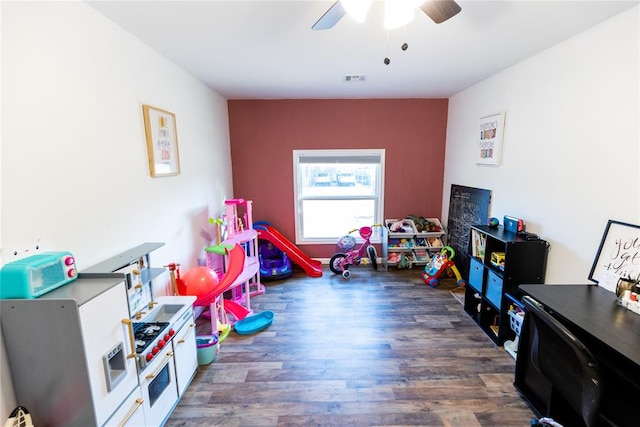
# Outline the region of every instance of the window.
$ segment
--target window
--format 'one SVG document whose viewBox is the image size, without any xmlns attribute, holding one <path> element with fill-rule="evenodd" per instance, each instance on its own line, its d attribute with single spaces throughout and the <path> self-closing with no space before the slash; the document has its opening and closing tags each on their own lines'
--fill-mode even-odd
<svg viewBox="0 0 640 427">
<path fill-rule="evenodd" d="M 334 243 L 349 230 L 382 222 L 384 161 L 385 150 L 293 150 L 294 165 L 296 224 L 296 243 Z"/>
</svg>

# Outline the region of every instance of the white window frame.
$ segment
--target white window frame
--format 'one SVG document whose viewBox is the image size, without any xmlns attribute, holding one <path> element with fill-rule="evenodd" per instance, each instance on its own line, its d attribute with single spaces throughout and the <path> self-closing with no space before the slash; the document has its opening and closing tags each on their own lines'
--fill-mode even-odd
<svg viewBox="0 0 640 427">
<path fill-rule="evenodd" d="M 375 204 L 374 215 L 374 222 L 379 223 L 383 223 L 384 205 L 385 149 L 334 149 L 332 150 L 293 150 L 294 201 L 295 233 L 296 244 L 332 244 L 336 243 L 337 239 L 319 238 L 305 238 L 301 235 L 302 213 L 303 200 L 374 200 Z M 341 158 L 344 159 L 349 157 L 353 158 L 364 157 L 379 158 L 378 175 L 375 180 L 378 184 L 374 196 L 359 196 L 353 197 L 336 195 L 334 196 L 302 196 L 302 177 L 298 174 L 300 159 L 303 157 L 312 157 L 335 158 L 339 164 Z M 375 230 L 371 240 L 379 244 L 381 233 Z M 354 233 L 354 237 L 361 240 L 357 233 Z"/>
</svg>

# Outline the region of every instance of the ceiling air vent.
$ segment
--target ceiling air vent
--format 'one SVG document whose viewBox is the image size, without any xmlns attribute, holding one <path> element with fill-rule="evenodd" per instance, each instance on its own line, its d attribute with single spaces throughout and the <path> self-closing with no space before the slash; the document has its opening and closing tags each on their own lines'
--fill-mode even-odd
<svg viewBox="0 0 640 427">
<path fill-rule="evenodd" d="M 363 82 L 366 80 L 366 76 L 365 75 L 353 74 L 351 75 L 345 75 L 344 80 L 344 81 L 348 83 L 355 82 Z"/>
</svg>

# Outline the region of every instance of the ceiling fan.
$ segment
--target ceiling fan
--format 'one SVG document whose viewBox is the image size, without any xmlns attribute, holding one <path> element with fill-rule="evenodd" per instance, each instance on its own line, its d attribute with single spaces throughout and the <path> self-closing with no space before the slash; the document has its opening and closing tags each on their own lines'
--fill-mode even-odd
<svg viewBox="0 0 640 427">
<path fill-rule="evenodd" d="M 428 0 L 417 6 L 437 24 L 444 22 L 457 14 L 461 11 L 461 7 L 453 0 Z M 332 28 L 336 24 L 348 13 L 342 0 L 337 0 L 320 18 L 312 27 L 313 30 L 324 30 Z M 385 0 L 387 3 L 391 0 Z M 363 15 L 362 20 L 365 20 Z M 366 16 L 366 9 L 364 13 Z"/>
</svg>

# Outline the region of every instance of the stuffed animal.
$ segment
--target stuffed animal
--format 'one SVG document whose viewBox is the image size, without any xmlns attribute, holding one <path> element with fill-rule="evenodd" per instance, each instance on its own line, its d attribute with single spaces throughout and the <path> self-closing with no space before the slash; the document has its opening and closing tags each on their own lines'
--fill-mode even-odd
<svg viewBox="0 0 640 427">
<path fill-rule="evenodd" d="M 438 232 L 442 231 L 440 227 L 435 223 L 422 216 L 407 215 L 407 219 L 409 219 L 413 221 L 415 225 L 418 232 Z"/>
<path fill-rule="evenodd" d="M 404 221 L 396 221 L 389 226 L 390 231 L 393 232 L 402 232 L 403 230 L 404 225 Z"/>
<path fill-rule="evenodd" d="M 398 268 L 409 269 L 411 268 L 412 264 L 411 258 L 409 254 L 403 253 L 400 255 L 400 259 L 398 263 Z"/>
<path fill-rule="evenodd" d="M 392 252 L 388 254 L 388 262 L 391 263 L 398 263 L 400 260 L 400 254 L 395 252 Z"/>
</svg>

